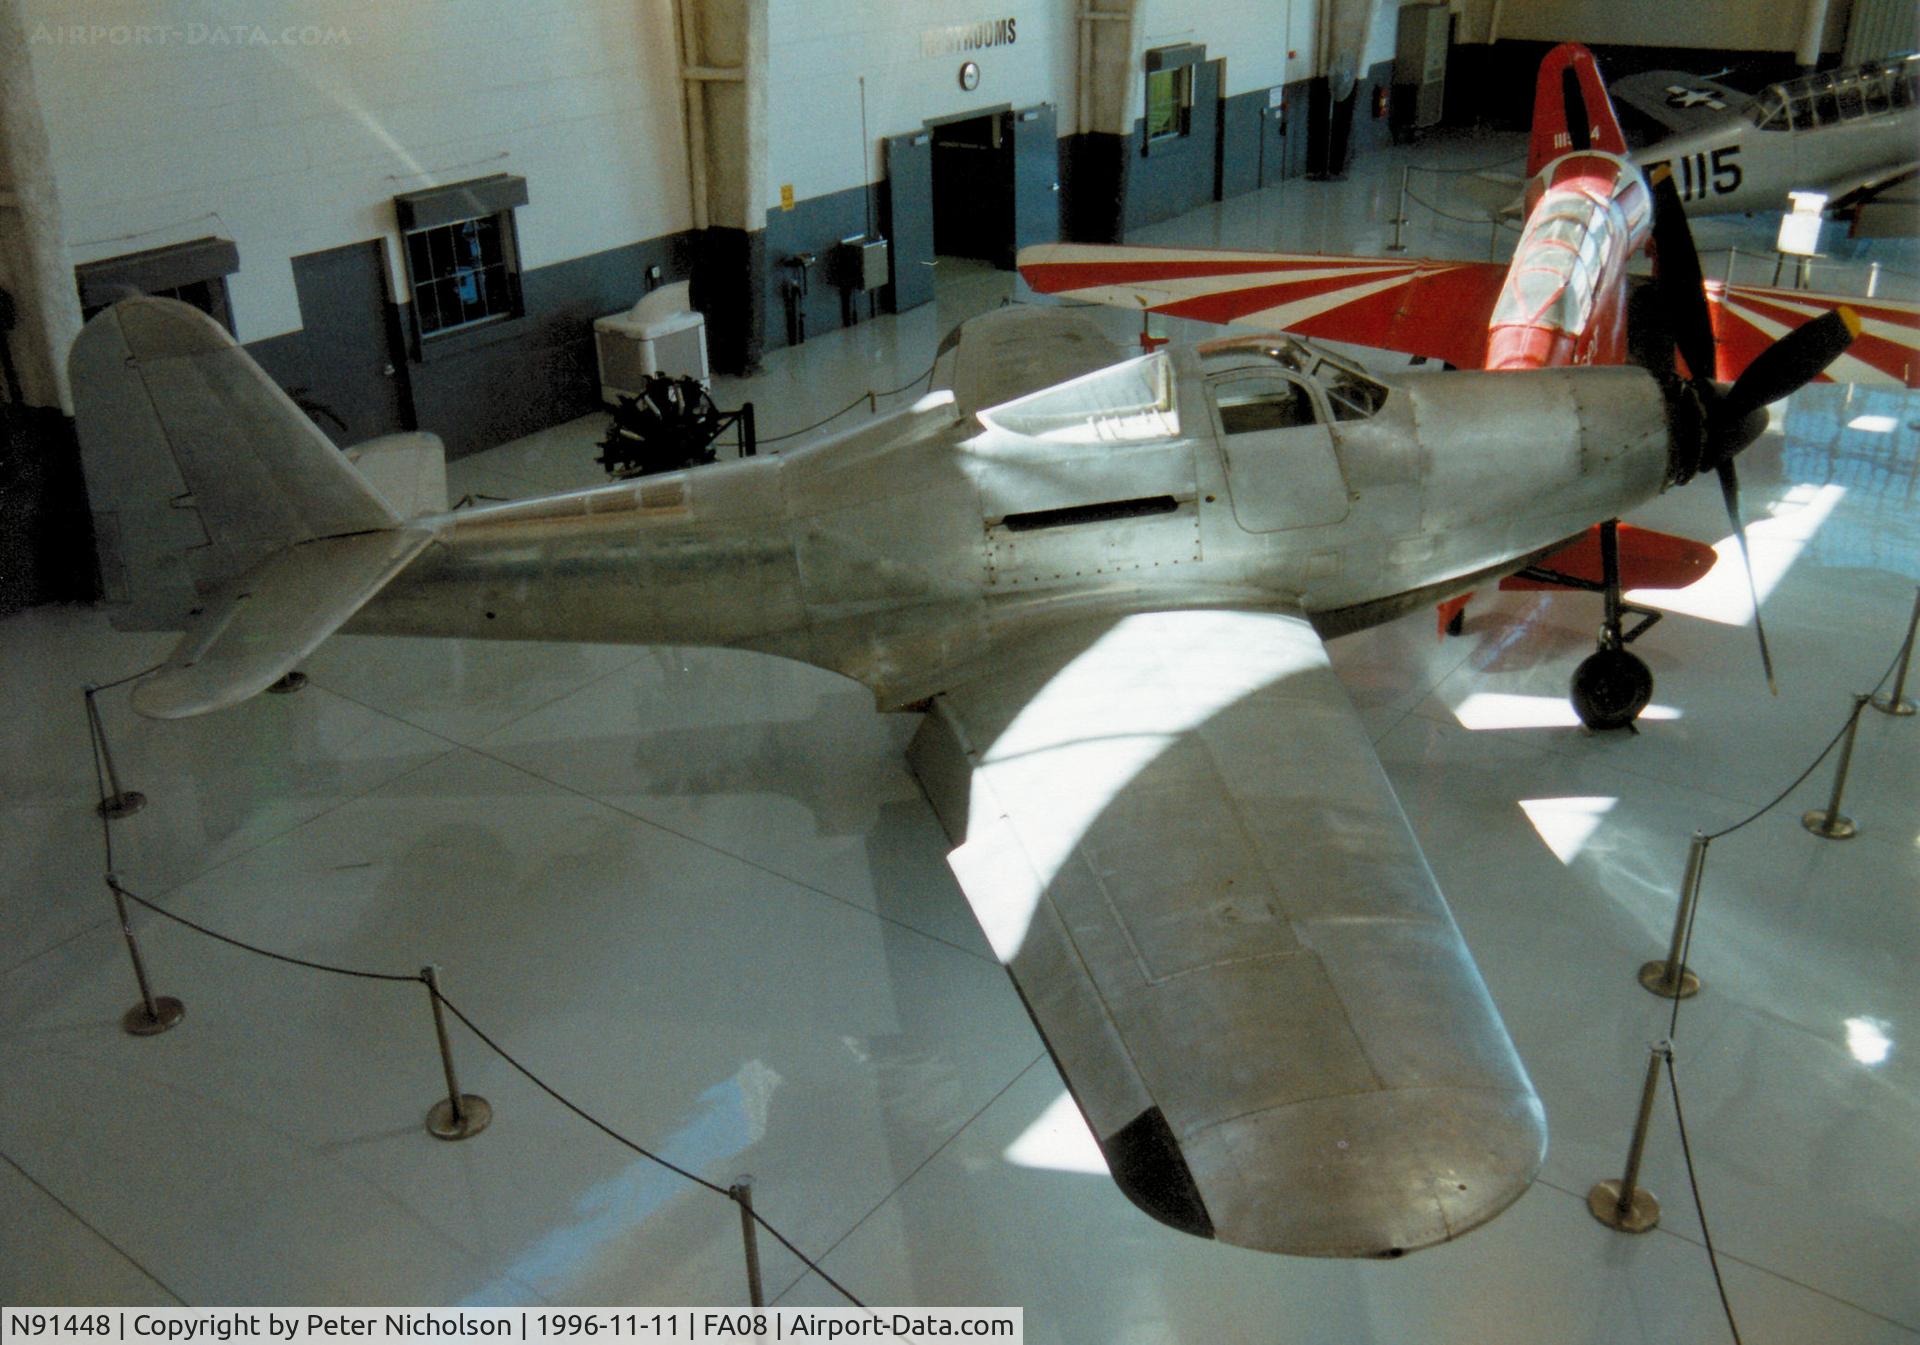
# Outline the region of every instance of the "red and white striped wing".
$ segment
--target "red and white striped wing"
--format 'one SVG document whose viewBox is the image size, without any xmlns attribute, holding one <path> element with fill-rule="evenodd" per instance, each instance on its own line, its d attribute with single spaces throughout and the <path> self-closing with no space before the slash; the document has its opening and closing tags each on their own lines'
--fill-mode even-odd
<svg viewBox="0 0 1920 1345">
<path fill-rule="evenodd" d="M 1716 378 L 1731 382 L 1768 346 L 1788 331 L 1843 305 L 1852 309 L 1861 319 L 1861 331 L 1852 344 L 1817 381 L 1920 386 L 1920 305 L 1884 300 L 1817 294 L 1796 290 L 1728 284 L 1710 280 L 1706 286 L 1718 349 Z"/>
<path fill-rule="evenodd" d="M 1505 276 L 1505 267 L 1489 263 L 1070 244 L 1049 244 L 1021 250 L 1019 271 L 1036 291 L 1208 322 L 1287 332 L 1440 359 L 1462 368 L 1484 367 L 1489 319 Z"/>
</svg>

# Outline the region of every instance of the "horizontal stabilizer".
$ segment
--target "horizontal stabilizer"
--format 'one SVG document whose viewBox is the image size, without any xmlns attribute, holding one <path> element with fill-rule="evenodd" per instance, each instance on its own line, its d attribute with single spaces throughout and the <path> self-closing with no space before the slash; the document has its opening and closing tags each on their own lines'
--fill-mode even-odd
<svg viewBox="0 0 1920 1345">
<path fill-rule="evenodd" d="M 340 627 L 434 539 L 430 529 L 400 529 L 312 541 L 282 550 L 223 587 L 198 617 L 161 670 L 133 688 L 132 704 L 139 713 L 156 718 L 183 718 L 231 706 L 268 688 Z"/>
</svg>

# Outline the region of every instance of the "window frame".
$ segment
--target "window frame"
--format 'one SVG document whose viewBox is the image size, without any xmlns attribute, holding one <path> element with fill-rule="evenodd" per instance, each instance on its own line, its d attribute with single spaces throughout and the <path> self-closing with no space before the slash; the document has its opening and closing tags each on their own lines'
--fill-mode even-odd
<svg viewBox="0 0 1920 1345">
<path fill-rule="evenodd" d="M 207 237 L 78 264 L 72 269 L 84 317 L 90 318 L 130 291 L 143 295 L 176 299 L 208 314 L 232 335 L 235 331 L 227 277 L 239 271 L 238 248 L 230 239 Z M 188 293 L 203 288 L 203 296 Z"/>
<path fill-rule="evenodd" d="M 394 198 L 412 346 L 415 358 L 421 360 L 487 341 L 492 330 L 525 318 L 525 308 L 516 209 L 529 201 L 524 177 L 501 174 L 404 194 Z M 484 312 L 454 321 L 443 320 L 438 293 L 475 277 Z M 471 252 L 459 245 L 460 232 L 482 223 L 491 225 L 491 234 L 474 237 Z M 428 273 L 420 274 L 423 249 Z M 447 239 L 444 249 L 435 245 L 439 238 Z M 433 299 L 431 326 L 427 299 Z"/>
<path fill-rule="evenodd" d="M 1183 45 L 1150 49 L 1144 53 L 1145 78 L 1142 116 L 1141 154 L 1151 155 L 1189 144 L 1193 136 L 1195 102 L 1198 85 L 1197 70 L 1205 60 L 1205 46 L 1200 44 Z M 1171 95 L 1171 124 L 1157 133 L 1154 128 L 1155 86 L 1163 80 Z"/>
</svg>

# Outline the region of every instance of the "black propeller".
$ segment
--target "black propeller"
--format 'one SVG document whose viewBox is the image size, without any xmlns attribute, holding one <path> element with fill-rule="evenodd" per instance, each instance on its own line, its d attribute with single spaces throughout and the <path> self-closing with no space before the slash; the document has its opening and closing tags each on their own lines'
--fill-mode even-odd
<svg viewBox="0 0 1920 1345">
<path fill-rule="evenodd" d="M 1703 413 L 1702 440 L 1695 470 L 1715 469 L 1753 595 L 1755 630 L 1770 691 L 1777 691 L 1740 507 L 1734 458 L 1766 430 L 1765 406 L 1791 394 L 1819 375 L 1850 344 L 1859 331 L 1859 319 L 1845 306 L 1805 323 L 1780 338 L 1758 356 L 1723 395 L 1714 385 L 1715 343 L 1697 250 L 1669 169 L 1662 166 L 1649 178 L 1654 196 L 1654 277 L 1672 343 L 1687 366 L 1689 386 Z"/>
</svg>

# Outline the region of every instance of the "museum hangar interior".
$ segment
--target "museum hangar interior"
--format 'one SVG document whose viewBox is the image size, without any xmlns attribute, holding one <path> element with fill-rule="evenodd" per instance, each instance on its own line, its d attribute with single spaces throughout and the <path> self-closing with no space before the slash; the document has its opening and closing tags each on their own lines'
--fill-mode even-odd
<svg viewBox="0 0 1920 1345">
<path fill-rule="evenodd" d="M 1842 807 L 1857 837 L 1814 836 L 1857 694 L 1888 689 L 1920 584 L 1920 404 L 1906 388 L 1822 382 L 1780 403 L 1740 466 L 1752 572 L 1779 686 L 1768 694 L 1739 547 L 1710 485 L 1666 493 L 1625 520 L 1712 543 L 1722 562 L 1689 588 L 1633 596 L 1667 617 L 1634 644 L 1657 681 L 1635 732 L 1586 731 L 1565 698 L 1602 606 L 1589 593 L 1481 590 L 1450 637 L 1427 606 L 1326 647 L 1544 1107 L 1551 1142 L 1527 1194 L 1481 1228 L 1396 1261 L 1277 1257 L 1169 1229 L 1127 1200 L 945 860 L 950 843 L 905 758 L 916 723 L 839 674 L 742 649 L 336 635 L 299 663 L 305 686 L 192 719 L 136 715 L 123 680 L 167 658 L 176 634 L 114 630 L 78 467 L 64 352 L 88 316 L 128 294 L 166 294 L 206 311 L 343 448 L 390 432 L 432 431 L 445 441 L 448 497 L 470 509 L 605 483 L 598 320 L 689 280 L 721 408 L 755 405 L 761 455 L 796 453 L 912 406 L 955 324 L 1002 306 L 1048 306 L 1010 267 L 1018 246 L 1053 241 L 1506 261 L 1541 56 L 1562 40 L 1592 47 L 1608 80 L 1678 69 L 1747 89 L 1912 48 L 1913 5 L 1817 0 L 1774 8 L 1537 0 L 1432 5 L 1067 3 L 972 15 L 930 1 L 484 0 L 417 8 L 359 0 L 152 7 L 0 0 L 0 267 L 8 324 L 0 1024 L 0 1303 L 745 1303 L 738 1209 L 580 1120 L 458 1023 L 449 1036 L 461 1087 L 492 1106 L 485 1132 L 442 1144 L 421 1120 L 447 1088 L 425 991 L 272 960 L 132 906 L 150 990 L 186 1006 L 170 1032 L 124 1033 L 137 985 L 109 885 L 256 949 L 405 980 L 434 964 L 448 1001 L 540 1080 L 631 1142 L 722 1188 L 750 1175 L 755 1208 L 819 1268 L 761 1239 L 768 1302 L 843 1303 L 821 1271 L 871 1304 L 1021 1304 L 1030 1341 L 1682 1341 L 1832 1341 L 1908 1341 L 1920 1334 L 1920 1063 L 1915 1060 L 1920 720 L 1859 710 Z M 1920 248 L 1828 219 L 1804 274 L 1813 292 L 1920 299 Z M 1782 285 L 1778 210 L 1692 220 L 1707 276 Z M 1660 1222 L 1632 1236 L 1589 1213 L 1589 1188 L 1622 1174 L 1653 1043 L 1671 1041 L 1638 1172 Z M 1712 833 L 1687 960 L 1704 987 L 1676 1008 L 1635 979 L 1667 946 L 1693 834 Z M 115 783 L 147 802 L 103 828 L 93 704 Z M 1438 32 L 1444 78 L 1425 83 L 1398 57 L 1417 25 Z M 1083 308 L 1123 348 L 1143 330 L 1139 313 Z M 1221 329 L 1156 315 L 1152 336 L 1198 341 Z M 1407 357 L 1348 349 L 1390 380 Z"/>
</svg>

